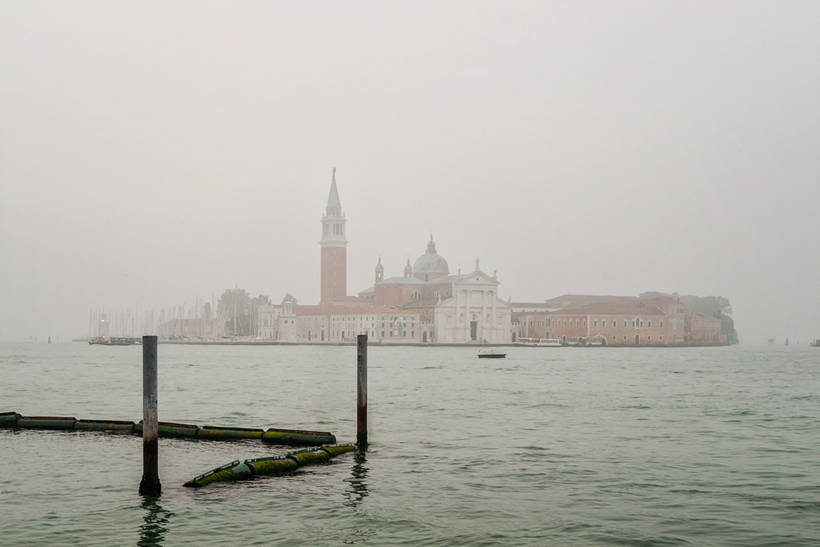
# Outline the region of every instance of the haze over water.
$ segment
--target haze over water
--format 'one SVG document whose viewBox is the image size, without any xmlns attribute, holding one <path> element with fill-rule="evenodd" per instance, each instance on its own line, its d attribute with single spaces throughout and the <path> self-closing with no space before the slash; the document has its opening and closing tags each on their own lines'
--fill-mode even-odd
<svg viewBox="0 0 820 547">
<path fill-rule="evenodd" d="M 637 544 L 820 545 L 820 351 L 805 344 L 820 335 L 820 2 L 511 1 L 289 3 L 268 1 L 140 3 L 0 2 L 0 412 L 134 420 L 141 419 L 141 348 L 63 343 L 93 331 L 88 310 L 133 318 L 198 308 L 232 287 L 279 302 L 288 293 L 307 305 L 319 303 L 321 218 L 334 166 L 345 214 L 344 297 L 373 285 L 377 259 L 389 279 L 423 251 L 431 233 L 451 273 L 480 266 L 500 282 L 491 297 L 533 303 L 564 294 L 636 295 L 648 291 L 728 298 L 741 346 L 706 348 L 509 348 L 505 360 L 478 360 L 475 349 L 452 347 L 371 347 L 369 372 L 370 452 L 278 477 L 186 490 L 182 482 L 221 464 L 286 451 L 256 443 L 213 443 L 160 439 L 161 499 L 138 497 L 142 454 L 139 437 L 0 429 L 0 544 L 198 544 Z M 159 419 L 209 425 L 323 429 L 351 442 L 355 432 L 355 349 L 335 346 L 191 346 L 159 345 Z"/>
<path fill-rule="evenodd" d="M 379 255 L 388 275 L 400 275 L 406 259 L 420 255 L 431 232 L 453 270 L 471 268 L 477 256 L 487 272 L 498 271 L 501 297 L 533 302 L 567 293 L 635 295 L 652 290 L 729 298 L 742 343 L 820 337 L 820 267 L 816 252 L 820 190 L 820 3 L 814 1 L 766 2 L 468 2 L 402 3 L 365 2 L 320 4 L 179 2 L 158 6 L 126 6 L 104 2 L 4 2 L 0 12 L 0 339 L 57 336 L 66 339 L 86 333 L 89 309 L 153 309 L 206 299 L 234 285 L 279 301 L 288 291 L 306 304 L 319 302 L 318 238 L 331 168 L 336 166 L 348 222 L 349 295 L 370 286 Z"/>
<path fill-rule="evenodd" d="M 508 348 L 507 360 L 477 360 L 474 348 L 370 348 L 369 397 L 371 451 L 363 462 L 350 455 L 286 476 L 211 485 L 198 490 L 181 488 L 183 481 L 231 460 L 284 452 L 257 444 L 160 440 L 160 474 L 164 495 L 155 503 L 143 502 L 136 492 L 141 474 L 141 441 L 135 436 L 0 430 L 0 507 L 0 536 L 5 544 L 140 544 L 393 543 L 721 544 L 748 545 L 820 543 L 820 418 L 818 351 L 805 347 L 733 347 L 717 348 L 632 349 Z M 310 427 L 333 431 L 342 442 L 355 436 L 355 347 L 247 347 L 159 345 L 159 419 L 212 425 Z M 0 344 L 0 411 L 16 410 L 24 414 L 66 414 L 80 418 L 139 419 L 141 412 L 141 348 L 38 344 Z"/>
</svg>

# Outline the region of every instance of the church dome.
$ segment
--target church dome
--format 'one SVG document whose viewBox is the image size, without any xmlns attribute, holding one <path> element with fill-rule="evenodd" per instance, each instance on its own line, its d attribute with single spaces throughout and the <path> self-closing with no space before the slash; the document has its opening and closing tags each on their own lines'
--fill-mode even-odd
<svg viewBox="0 0 820 547">
<path fill-rule="evenodd" d="M 436 252 L 435 244 L 431 235 L 431 237 L 425 253 L 416 259 L 413 268 L 413 274 L 417 277 L 427 280 L 431 280 L 437 277 L 450 274 L 447 261 Z"/>
</svg>

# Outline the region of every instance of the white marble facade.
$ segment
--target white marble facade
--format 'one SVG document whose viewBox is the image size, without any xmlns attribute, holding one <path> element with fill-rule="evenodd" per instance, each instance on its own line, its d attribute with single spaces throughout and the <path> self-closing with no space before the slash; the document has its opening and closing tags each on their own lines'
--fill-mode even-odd
<svg viewBox="0 0 820 547">
<path fill-rule="evenodd" d="M 452 282 L 452 296 L 438 303 L 434 310 L 436 337 L 436 342 L 445 344 L 476 343 L 498 344 L 509 343 L 511 336 L 511 311 L 507 303 L 498 298 L 497 291 L 499 283 L 496 279 L 482 272 L 477 268 L 474 272 L 459 276 L 455 276 Z"/>
</svg>

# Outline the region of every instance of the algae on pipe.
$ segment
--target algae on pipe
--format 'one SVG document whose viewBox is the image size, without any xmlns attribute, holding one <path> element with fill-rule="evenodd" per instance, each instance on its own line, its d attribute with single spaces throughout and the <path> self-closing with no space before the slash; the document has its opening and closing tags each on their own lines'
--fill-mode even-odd
<svg viewBox="0 0 820 547">
<path fill-rule="evenodd" d="M 229 482 L 252 478 L 253 476 L 276 475 L 288 473 L 307 465 L 326 463 L 333 457 L 356 450 L 355 445 L 336 445 L 332 446 L 324 446 L 318 450 L 308 449 L 290 453 L 284 456 L 266 457 L 245 460 L 241 462 L 237 460 L 211 470 L 195 477 L 183 484 L 186 487 L 200 487 L 215 482 Z"/>
</svg>

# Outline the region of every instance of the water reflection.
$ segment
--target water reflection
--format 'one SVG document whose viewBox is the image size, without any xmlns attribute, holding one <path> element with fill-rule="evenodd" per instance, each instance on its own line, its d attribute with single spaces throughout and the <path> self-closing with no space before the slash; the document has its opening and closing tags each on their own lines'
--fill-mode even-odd
<svg viewBox="0 0 820 547">
<path fill-rule="evenodd" d="M 137 543 L 138 546 L 161 546 L 165 538 L 169 518 L 173 515 L 170 511 L 163 509 L 156 498 L 145 496 L 140 506 L 145 510 L 143 517 L 144 521 L 140 528 L 140 537 Z"/>
<path fill-rule="evenodd" d="M 345 491 L 346 500 L 345 505 L 355 508 L 359 505 L 368 494 L 368 490 L 366 480 L 368 469 L 366 465 L 366 457 L 364 453 L 355 453 L 355 462 L 351 469 L 351 477 L 345 481 L 349 484 Z"/>
</svg>

